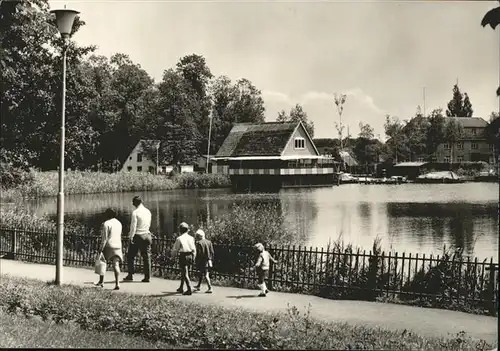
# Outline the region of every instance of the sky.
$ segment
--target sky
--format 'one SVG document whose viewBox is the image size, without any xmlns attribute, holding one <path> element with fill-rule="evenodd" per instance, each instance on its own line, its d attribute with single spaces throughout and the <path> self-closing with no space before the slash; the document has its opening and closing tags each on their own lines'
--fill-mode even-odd
<svg viewBox="0 0 500 351">
<path fill-rule="evenodd" d="M 403 120 L 413 117 L 419 104 L 423 110 L 425 86 L 425 113 L 439 107 L 445 108 L 452 95 L 452 89 L 457 80 L 461 90 L 468 93 L 476 116 L 488 120 L 492 111 L 498 111 L 500 103 L 495 94 L 500 78 L 500 26 L 494 31 L 489 27 L 483 28 L 480 23 L 485 13 L 498 5 L 498 1 L 301 1 L 171 1 L 51 0 L 51 9 L 67 7 L 81 12 L 80 17 L 87 24 L 72 38 L 81 45 L 96 45 L 98 54 L 109 56 L 117 52 L 127 54 L 157 81 L 161 79 L 164 70 L 173 67 L 181 57 L 194 53 L 204 56 L 214 76 L 226 75 L 233 81 L 246 77 L 262 92 L 265 103 L 267 121 L 274 121 L 281 109 L 288 111 L 297 103 L 301 104 L 315 125 L 315 138 L 337 137 L 335 124 L 339 119 L 333 99 L 335 93 L 348 95 L 342 119 L 352 135 L 357 136 L 360 122 L 370 124 L 375 130 L 375 136 L 385 137 L 383 125 L 387 114 Z"/>
</svg>

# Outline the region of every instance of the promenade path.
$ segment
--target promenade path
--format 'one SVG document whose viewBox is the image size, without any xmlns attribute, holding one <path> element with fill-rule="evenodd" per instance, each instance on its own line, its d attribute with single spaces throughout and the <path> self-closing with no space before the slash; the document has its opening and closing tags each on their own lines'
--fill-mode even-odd
<svg viewBox="0 0 500 351">
<path fill-rule="evenodd" d="M 361 301 L 331 300 L 308 295 L 274 292 L 270 292 L 265 298 L 257 297 L 259 290 L 253 290 L 214 286 L 214 294 L 205 294 L 202 285 L 202 291 L 189 296 L 174 294 L 179 285 L 179 281 L 169 280 L 158 278 L 152 278 L 150 283 L 144 283 L 140 282 L 143 276 L 139 274 L 134 277 L 137 281 L 121 284 L 121 289 L 115 293 L 127 293 L 154 296 L 160 298 L 177 299 L 203 304 L 209 304 L 229 308 L 239 308 L 261 312 L 275 312 L 284 311 L 288 308 L 288 304 L 295 306 L 302 311 L 311 303 L 310 313 L 313 318 L 334 322 L 346 322 L 351 324 L 385 328 L 393 330 L 406 330 L 425 336 L 439 336 L 448 337 L 463 331 L 473 338 L 483 339 L 496 345 L 497 341 L 497 318 L 446 310 L 416 307 L 393 304 Z M 53 281 L 55 274 L 55 266 L 0 259 L 0 280 L 2 275 L 35 279 L 45 281 Z M 64 267 L 63 274 L 64 283 L 86 287 L 90 287 L 97 279 L 97 275 L 91 269 L 68 267 Z M 113 272 L 107 272 L 104 289 L 112 289 L 114 285 Z"/>
</svg>

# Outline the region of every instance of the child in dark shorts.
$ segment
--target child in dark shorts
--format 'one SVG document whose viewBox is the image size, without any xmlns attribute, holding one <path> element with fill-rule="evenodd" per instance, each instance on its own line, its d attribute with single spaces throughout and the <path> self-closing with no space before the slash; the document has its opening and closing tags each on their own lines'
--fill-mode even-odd
<svg viewBox="0 0 500 351">
<path fill-rule="evenodd" d="M 196 267 L 199 272 L 199 280 L 198 285 L 194 287 L 194 291 L 200 291 L 202 281 L 204 277 L 207 281 L 208 289 L 205 293 L 212 293 L 212 288 L 210 278 L 210 271 L 213 266 L 214 253 L 213 246 L 211 241 L 206 239 L 204 231 L 199 228 L 195 234 L 197 255 L 196 256 L 195 263 Z"/>
<path fill-rule="evenodd" d="M 259 252 L 259 256 L 255 266 L 258 277 L 258 285 L 262 292 L 257 296 L 261 297 L 265 297 L 268 292 L 268 290 L 265 282 L 268 277 L 269 268 L 270 266 L 270 262 L 276 263 L 277 261 L 273 258 L 269 252 L 265 250 L 263 244 L 257 243 L 254 247 Z"/>
</svg>

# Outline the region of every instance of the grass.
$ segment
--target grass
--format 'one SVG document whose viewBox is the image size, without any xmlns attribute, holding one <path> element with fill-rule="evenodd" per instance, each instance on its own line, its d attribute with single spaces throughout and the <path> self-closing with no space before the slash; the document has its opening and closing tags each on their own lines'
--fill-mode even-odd
<svg viewBox="0 0 500 351">
<path fill-rule="evenodd" d="M 58 324 L 53 321 L 44 321 L 39 317 L 30 315 L 26 316 L 23 315 L 9 314 L 5 311 L 0 312 L 0 334 L 3 336 L 0 339 L 0 348 L 88 348 L 103 349 L 108 348 L 131 349 L 171 349 L 172 345 L 161 342 L 150 342 L 142 338 L 129 336 L 118 332 L 100 332 L 94 330 L 90 331 L 82 329 L 79 325 L 74 323 L 66 324 Z"/>
<path fill-rule="evenodd" d="M 191 302 L 127 294 L 117 294 L 112 292 L 73 286 L 65 286 L 59 287 L 38 281 L 1 276 L 0 285 L 0 308 L 11 314 L 40 317 L 42 321 L 49 321 L 64 325 L 72 324 L 84 330 L 94 332 L 118 333 L 134 337 L 142 337 L 152 343 L 160 342 L 175 348 L 228 349 L 360 349 L 437 350 L 490 350 L 493 346 L 482 340 L 474 340 L 463 333 L 451 338 L 427 338 L 405 331 L 400 332 L 377 328 L 371 328 L 340 323 L 330 323 L 317 321 L 310 316 L 309 310 L 304 313 L 291 306 L 286 313 L 259 313 L 236 309 L 228 309 L 215 306 L 201 305 Z"/>
<path fill-rule="evenodd" d="M 187 173 L 169 177 L 162 175 L 155 175 L 148 173 L 124 172 L 112 173 L 73 171 L 67 171 L 65 174 L 65 194 L 81 194 L 104 193 L 138 191 L 147 191 L 181 189 L 206 188 L 221 188 L 230 186 L 230 181 L 228 176 L 217 174 L 209 174 Z M 48 196 L 57 196 L 58 188 L 58 172 L 46 172 L 30 171 L 29 176 L 23 177 L 26 180 L 12 188 L 2 188 L 1 195 L 3 201 L 15 201 L 20 198 L 32 198 Z"/>
</svg>

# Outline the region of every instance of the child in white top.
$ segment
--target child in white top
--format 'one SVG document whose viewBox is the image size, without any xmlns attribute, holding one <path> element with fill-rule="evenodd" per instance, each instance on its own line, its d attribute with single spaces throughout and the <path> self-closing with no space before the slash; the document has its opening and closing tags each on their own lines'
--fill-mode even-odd
<svg viewBox="0 0 500 351">
<path fill-rule="evenodd" d="M 265 297 L 268 292 L 265 281 L 268 276 L 269 269 L 270 265 L 270 262 L 277 263 L 277 261 L 273 258 L 269 252 L 265 250 L 263 244 L 257 243 L 254 247 L 260 252 L 257 261 L 255 265 L 258 276 L 258 285 L 262 292 L 257 296 Z"/>
</svg>

